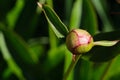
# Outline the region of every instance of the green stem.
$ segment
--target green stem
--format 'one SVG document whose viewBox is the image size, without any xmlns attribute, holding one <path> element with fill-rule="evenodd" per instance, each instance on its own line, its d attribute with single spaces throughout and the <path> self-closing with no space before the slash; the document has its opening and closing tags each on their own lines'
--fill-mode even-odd
<svg viewBox="0 0 120 80">
<path fill-rule="evenodd" d="M 70 65 L 64 75 L 63 80 L 68 80 L 66 79 L 70 76 L 69 75 L 74 68 L 76 64 L 81 56 L 81 54 L 79 55 L 75 55 L 75 60 L 73 59 Z M 74 55 L 73 56 L 74 58 Z"/>
</svg>

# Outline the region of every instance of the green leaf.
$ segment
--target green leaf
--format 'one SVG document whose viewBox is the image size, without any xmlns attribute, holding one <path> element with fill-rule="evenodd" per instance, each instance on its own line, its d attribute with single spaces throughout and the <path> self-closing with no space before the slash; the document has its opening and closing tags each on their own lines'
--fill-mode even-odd
<svg viewBox="0 0 120 80">
<path fill-rule="evenodd" d="M 20 14 L 19 15 L 15 24 L 14 30 L 23 37 L 26 41 L 31 38 L 34 34 L 34 33 L 36 30 L 38 22 L 39 14 L 41 12 L 37 13 L 36 14 L 36 9 L 37 5 L 35 0 L 28 0 L 30 1 L 22 0 L 24 1 L 24 5 Z"/>
<path fill-rule="evenodd" d="M 10 28 L 10 29 L 14 29 L 16 22 L 20 13 L 21 12 L 24 5 L 24 0 L 17 0 L 17 1 L 13 9 L 8 13 L 7 18 L 8 24 Z"/>
<path fill-rule="evenodd" d="M 88 57 L 86 58 L 88 59 L 95 62 L 102 62 L 111 60 L 115 57 L 120 54 L 120 40 L 118 43 L 112 46 L 107 47 L 109 46 L 105 47 L 107 46 L 95 46 L 87 53 L 86 53 L 84 57 Z"/>
<path fill-rule="evenodd" d="M 49 25 L 48 24 L 49 28 L 49 36 L 50 48 L 52 49 L 57 47 L 58 40 L 56 39 L 58 39 L 51 28 L 53 26 Z M 50 0 L 45 1 L 48 2 L 46 3 L 52 7 L 53 7 L 53 2 L 54 1 Z"/>
<path fill-rule="evenodd" d="M 82 18 L 81 22 L 82 20 L 80 28 L 87 30 L 91 35 L 94 35 L 98 30 L 98 26 L 97 15 L 93 5 L 92 4 L 91 0 L 83 0 L 83 9 Z"/>
<path fill-rule="evenodd" d="M 74 79 L 75 78 L 74 80 L 92 80 L 94 79 L 91 79 L 92 73 L 93 75 L 92 71 L 92 67 L 93 67 L 92 63 L 82 59 L 79 59 L 79 60 L 76 65 L 74 73 L 75 75 Z"/>
<path fill-rule="evenodd" d="M 0 31 L 1 29 L 4 34 L 8 45 L 8 48 L 9 46 L 11 52 L 14 53 L 19 53 L 17 54 L 16 55 L 20 54 L 19 55 L 23 60 L 24 61 L 28 62 L 29 63 L 36 63 L 38 60 L 38 58 L 33 51 L 34 50 L 31 50 L 27 43 L 18 35 L 13 31 L 12 31 L 8 29 L 0 28 Z"/>
<path fill-rule="evenodd" d="M 85 54 L 89 60 L 95 61 L 96 62 L 100 62 L 107 61 L 112 59 L 120 53 L 120 40 L 119 42 L 120 36 L 120 30 L 116 30 L 116 31 L 107 32 L 96 34 L 94 37 L 95 45 L 97 42 L 98 45 L 93 47 L 92 50 L 91 50 L 86 54 Z M 100 45 L 99 43 L 100 41 Z"/>
<path fill-rule="evenodd" d="M 76 0 L 73 6 L 70 20 L 70 29 L 76 28 L 80 28 L 79 27 L 81 21 L 82 11 L 82 0 Z"/>
<path fill-rule="evenodd" d="M 9 67 L 5 69 L 3 73 L 3 75 L 2 75 L 4 80 L 10 77 L 12 73 L 12 71 Z"/>
<path fill-rule="evenodd" d="M 62 45 L 57 48 L 51 49 L 50 50 L 48 53 L 48 56 L 46 60 L 45 65 L 45 67 L 46 65 L 45 70 L 48 71 L 56 66 L 64 59 L 65 45 Z M 59 51 L 58 52 L 58 50 L 59 50 Z M 49 67 L 48 68 L 48 66 L 49 66 Z"/>
<path fill-rule="evenodd" d="M 99 46 L 112 46 L 116 44 L 119 40 L 113 41 L 108 41 L 104 40 L 102 41 L 98 41 L 94 42 L 94 46 L 98 45 Z"/>
<path fill-rule="evenodd" d="M 70 18 L 71 13 L 70 15 L 72 9 L 70 8 L 72 8 L 73 0 L 67 0 L 63 1 L 65 2 L 64 6 L 65 16 L 65 22 L 68 26 Z"/>
<path fill-rule="evenodd" d="M 97 34 L 94 36 L 93 36 L 95 41 L 108 40 L 112 41 L 117 40 L 119 40 L 120 38 L 120 30 L 115 30 L 117 31 L 106 32 Z"/>
<path fill-rule="evenodd" d="M 45 47 L 44 45 L 48 44 L 48 38 L 44 37 L 39 37 L 41 38 L 34 38 L 30 40 L 29 41 L 28 43 L 31 50 L 33 50 L 35 55 L 39 58 L 41 57 L 42 53 L 44 53 Z"/>
<path fill-rule="evenodd" d="M 68 29 L 67 28 L 57 15 L 53 9 L 46 5 L 41 5 L 43 4 L 38 3 L 39 7 L 42 8 L 43 11 L 49 24 L 50 24 L 52 29 L 55 33 L 57 36 L 57 37 L 62 38 L 60 37 L 65 37 L 68 33 Z"/>
<path fill-rule="evenodd" d="M 109 19 L 105 11 L 101 2 L 101 0 L 91 0 L 93 3 L 102 21 L 104 26 L 103 29 L 105 31 L 112 31 L 113 29 L 113 28 Z"/>
<path fill-rule="evenodd" d="M 47 0 L 46 3 L 52 7 L 53 7 L 53 0 Z"/>
<path fill-rule="evenodd" d="M 109 69 L 105 75 L 104 80 L 119 80 L 120 76 L 120 69 L 119 65 L 120 67 L 119 61 L 120 63 L 120 56 L 117 56 L 112 62 L 110 67 L 109 65 Z"/>
<path fill-rule="evenodd" d="M 92 80 L 104 80 L 101 78 L 105 75 L 103 74 L 107 71 L 105 69 L 109 68 L 107 67 L 109 64 L 109 62 L 105 62 L 103 63 L 93 63 L 92 68 L 93 72 L 92 70 Z"/>
<path fill-rule="evenodd" d="M 12 57 L 8 49 L 7 48 L 4 37 L 2 32 L 0 32 L 0 41 L 1 39 L 0 43 L 0 47 L 4 60 L 7 62 L 8 66 L 15 75 L 20 79 L 24 80 L 24 75 L 23 77 L 22 71 L 15 62 Z"/>
</svg>

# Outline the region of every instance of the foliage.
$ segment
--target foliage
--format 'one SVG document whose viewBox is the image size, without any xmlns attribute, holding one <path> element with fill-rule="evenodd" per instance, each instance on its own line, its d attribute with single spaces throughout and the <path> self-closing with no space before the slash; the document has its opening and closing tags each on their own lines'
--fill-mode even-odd
<svg viewBox="0 0 120 80">
<path fill-rule="evenodd" d="M 0 3 L 0 80 L 57 80 L 62 80 L 64 76 L 66 80 L 115 80 L 113 79 L 119 80 L 120 70 L 119 66 L 120 56 L 119 57 L 120 49 L 120 45 L 119 38 L 120 40 L 119 19 L 119 15 L 117 15 L 117 11 L 120 6 L 116 7 L 109 4 L 119 5 L 119 2 L 110 0 L 108 5 L 108 1 L 106 0 L 57 0 L 59 1 L 51 0 L 40 0 L 38 4 L 36 0 L 8 0 L 10 1 L 1 0 Z M 95 45 L 90 51 L 83 55 L 77 56 L 77 60 L 75 63 L 72 59 L 72 55 L 67 49 L 65 43 L 65 39 L 70 30 L 75 28 L 79 28 L 87 30 L 93 37 L 95 42 L 96 47 Z M 71 69 L 68 72 L 69 75 L 64 75 L 67 70 Z M 73 67 L 69 68 L 70 63 Z M 116 11 L 113 11 L 115 7 Z"/>
</svg>

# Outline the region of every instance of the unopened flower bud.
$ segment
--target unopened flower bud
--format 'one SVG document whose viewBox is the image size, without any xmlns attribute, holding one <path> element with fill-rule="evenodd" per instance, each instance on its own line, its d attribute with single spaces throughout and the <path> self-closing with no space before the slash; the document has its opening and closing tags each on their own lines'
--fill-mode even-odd
<svg viewBox="0 0 120 80">
<path fill-rule="evenodd" d="M 82 53 L 86 53 L 86 52 L 90 51 L 93 46 L 93 39 L 91 35 L 86 31 L 81 29 L 74 29 L 71 31 L 70 32 L 67 36 L 66 41 L 67 48 L 75 55 L 78 55 Z"/>
</svg>

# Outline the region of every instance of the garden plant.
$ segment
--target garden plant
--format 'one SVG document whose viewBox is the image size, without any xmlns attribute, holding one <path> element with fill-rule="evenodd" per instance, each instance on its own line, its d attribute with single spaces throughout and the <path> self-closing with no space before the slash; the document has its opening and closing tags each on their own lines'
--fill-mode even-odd
<svg viewBox="0 0 120 80">
<path fill-rule="evenodd" d="M 120 4 L 119 0 L 113 0 L 115 1 L 109 0 L 41 0 L 37 1 L 33 0 L 11 0 L 7 1 L 1 0 L 0 3 L 0 80 L 119 80 L 120 78 L 120 30 L 119 26 L 120 13 L 119 15 Z"/>
</svg>

